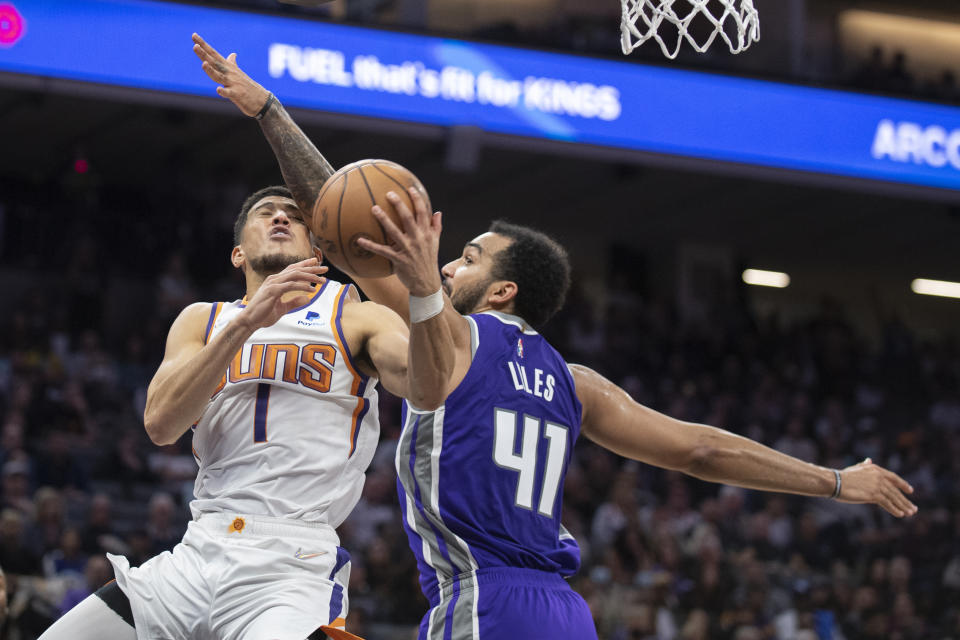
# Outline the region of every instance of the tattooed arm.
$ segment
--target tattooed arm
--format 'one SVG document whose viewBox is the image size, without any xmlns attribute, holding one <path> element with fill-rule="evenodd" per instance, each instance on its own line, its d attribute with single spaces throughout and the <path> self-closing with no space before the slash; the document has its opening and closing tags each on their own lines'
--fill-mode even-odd
<svg viewBox="0 0 960 640">
<path fill-rule="evenodd" d="M 216 88 L 218 94 L 231 100 L 245 115 L 256 118 L 279 163 L 285 183 L 291 191 L 298 206 L 305 215 L 310 215 L 318 195 L 324 183 L 336 170 L 323 156 L 271 93 L 251 78 L 237 65 L 235 52 L 225 58 L 197 34 L 193 34 L 194 52 L 203 62 L 202 67 L 209 77 L 220 85 Z"/>
<path fill-rule="evenodd" d="M 334 167 L 330 164 L 298 126 L 279 102 L 274 99 L 259 124 L 277 159 L 285 182 L 292 193 L 295 201 L 305 215 L 312 215 L 313 206 L 325 182 L 335 171 Z"/>
<path fill-rule="evenodd" d="M 328 162 L 271 93 L 252 79 L 237 65 L 235 53 L 225 58 L 197 34 L 193 34 L 194 52 L 203 62 L 202 67 L 209 77 L 220 85 L 216 88 L 218 94 L 231 100 L 245 115 L 256 118 L 278 161 L 285 183 L 291 191 L 298 206 L 305 216 L 312 216 L 313 206 L 325 182 L 335 171 L 334 167 Z M 383 278 L 362 278 L 347 272 L 370 299 L 391 308 L 407 322 L 409 317 L 408 291 L 395 276 Z"/>
</svg>

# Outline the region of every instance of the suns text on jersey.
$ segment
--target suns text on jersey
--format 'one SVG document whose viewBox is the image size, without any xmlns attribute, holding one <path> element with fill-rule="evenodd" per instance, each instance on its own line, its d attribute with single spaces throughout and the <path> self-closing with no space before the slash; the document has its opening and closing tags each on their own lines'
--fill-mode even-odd
<svg viewBox="0 0 960 640">
<path fill-rule="evenodd" d="M 529 376 L 524 366 L 508 360 L 507 363 L 515 389 L 543 399 L 549 402 L 553 400 L 556 381 L 554 376 L 548 373 L 544 376 L 544 371 L 538 368 L 533 368 L 533 374 Z"/>
<path fill-rule="evenodd" d="M 253 380 L 271 380 L 304 386 L 318 392 L 325 393 L 329 391 L 338 348 L 329 344 L 315 344 L 299 345 L 290 343 L 274 344 L 263 344 L 253 343 L 245 346 L 235 355 L 214 394 L 222 390 L 227 382 L 238 383 Z"/>
</svg>

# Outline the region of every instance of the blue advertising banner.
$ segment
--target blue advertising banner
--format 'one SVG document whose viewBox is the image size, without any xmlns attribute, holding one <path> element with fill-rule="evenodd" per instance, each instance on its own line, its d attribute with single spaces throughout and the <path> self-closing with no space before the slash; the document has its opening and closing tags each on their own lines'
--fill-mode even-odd
<svg viewBox="0 0 960 640">
<path fill-rule="evenodd" d="M 960 108 L 656 67 L 234 11 L 143 0 L 0 0 L 0 71 L 69 79 L 214 97 L 214 88 L 191 51 L 190 34 L 196 31 L 224 53 L 235 52 L 242 67 L 290 106 L 447 126 L 472 125 L 493 132 L 948 189 L 960 190 Z"/>
</svg>

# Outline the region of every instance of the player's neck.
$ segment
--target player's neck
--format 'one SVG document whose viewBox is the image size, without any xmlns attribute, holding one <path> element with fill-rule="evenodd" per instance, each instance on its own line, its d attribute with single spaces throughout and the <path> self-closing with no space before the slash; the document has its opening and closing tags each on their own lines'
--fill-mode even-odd
<svg viewBox="0 0 960 640">
<path fill-rule="evenodd" d="M 514 308 L 512 304 L 500 305 L 495 305 L 488 303 L 479 306 L 470 312 L 470 314 L 475 314 L 492 311 L 508 315 L 516 315 Z"/>
<path fill-rule="evenodd" d="M 245 298 L 248 300 L 252 299 L 263 283 L 265 278 L 255 272 L 251 271 L 245 274 L 246 289 L 245 294 Z"/>
</svg>

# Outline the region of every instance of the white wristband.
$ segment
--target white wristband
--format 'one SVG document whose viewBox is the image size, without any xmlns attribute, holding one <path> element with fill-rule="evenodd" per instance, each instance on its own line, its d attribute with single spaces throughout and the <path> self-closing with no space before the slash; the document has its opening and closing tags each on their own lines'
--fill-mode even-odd
<svg viewBox="0 0 960 640">
<path fill-rule="evenodd" d="M 409 305 L 410 323 L 417 323 L 425 321 L 438 315 L 443 311 L 444 305 L 444 300 L 442 288 L 434 293 L 424 297 L 419 297 L 411 295 L 409 298 Z"/>
</svg>

